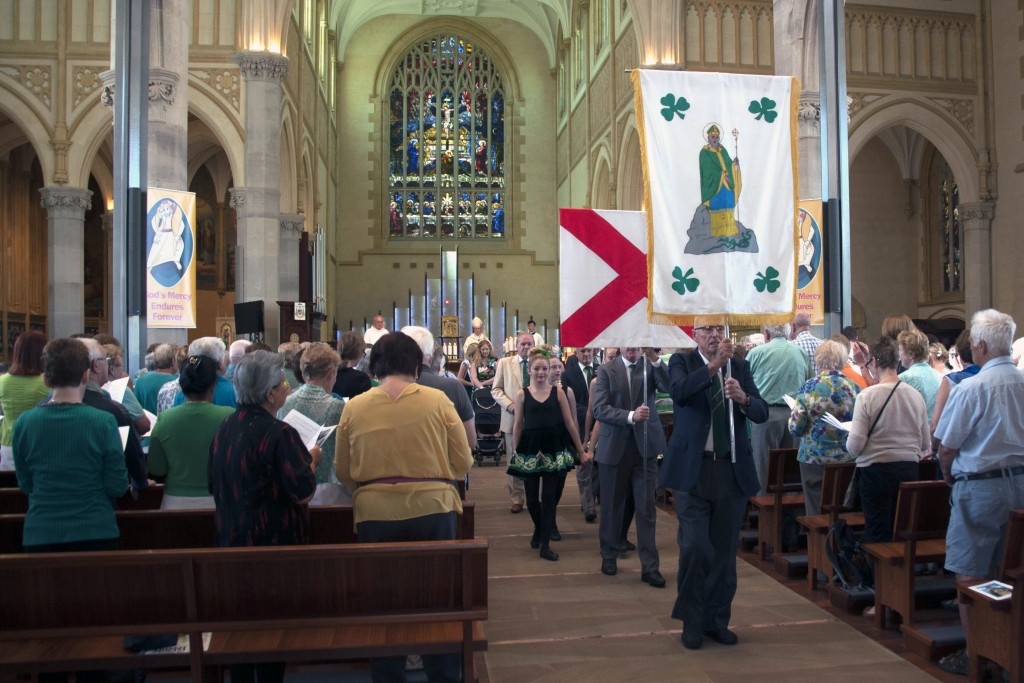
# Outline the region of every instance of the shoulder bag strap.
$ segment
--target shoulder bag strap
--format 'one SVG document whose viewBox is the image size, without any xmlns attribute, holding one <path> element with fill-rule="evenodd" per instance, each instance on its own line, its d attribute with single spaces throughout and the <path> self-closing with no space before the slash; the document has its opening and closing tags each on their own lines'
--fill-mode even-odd
<svg viewBox="0 0 1024 683">
<path fill-rule="evenodd" d="M 868 433 L 865 439 L 869 438 L 881 416 L 900 383 L 902 382 L 899 379 L 888 396 L 878 414 L 873 421 Z"/>
</svg>

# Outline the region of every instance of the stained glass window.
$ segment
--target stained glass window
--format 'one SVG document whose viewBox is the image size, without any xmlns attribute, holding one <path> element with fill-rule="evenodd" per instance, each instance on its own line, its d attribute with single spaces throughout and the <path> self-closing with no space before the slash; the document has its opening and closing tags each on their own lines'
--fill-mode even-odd
<svg viewBox="0 0 1024 683">
<path fill-rule="evenodd" d="M 389 92 L 388 236 L 395 239 L 489 239 L 505 237 L 506 182 L 505 177 L 505 96 L 501 75 L 487 54 L 471 41 L 453 34 L 436 34 L 412 48 L 393 71 Z"/>
<path fill-rule="evenodd" d="M 940 238 L 940 251 L 943 292 L 959 292 L 962 288 L 962 266 L 961 255 L 962 231 L 959 215 L 959 192 L 957 183 L 947 166 L 944 170 L 941 181 Z"/>
</svg>

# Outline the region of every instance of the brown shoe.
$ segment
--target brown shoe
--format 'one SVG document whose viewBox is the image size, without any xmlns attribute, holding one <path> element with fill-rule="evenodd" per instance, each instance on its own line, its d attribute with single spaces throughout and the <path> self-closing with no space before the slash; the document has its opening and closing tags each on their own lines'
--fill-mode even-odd
<svg viewBox="0 0 1024 683">
<path fill-rule="evenodd" d="M 513 503 L 510 510 L 511 514 L 517 514 L 522 512 L 523 508 L 522 504 L 518 503 Z"/>
</svg>

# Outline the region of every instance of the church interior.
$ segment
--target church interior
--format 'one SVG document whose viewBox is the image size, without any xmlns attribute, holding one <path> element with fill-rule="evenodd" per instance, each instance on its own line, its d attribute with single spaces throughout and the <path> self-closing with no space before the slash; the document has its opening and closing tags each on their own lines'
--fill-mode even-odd
<svg viewBox="0 0 1024 683">
<path fill-rule="evenodd" d="M 638 67 L 797 76 L 801 85 L 798 119 L 800 199 L 821 198 L 817 4 L 810 0 L 423 0 L 382 3 L 369 0 L 168 0 L 151 4 L 147 185 L 196 193 L 196 328 L 154 333 L 179 342 L 205 335 L 232 336 L 234 303 L 264 300 L 267 342 L 288 341 L 277 302 L 309 301 L 317 323 L 302 334 L 327 341 L 382 314 L 388 327 L 424 322 L 439 334 L 442 316 L 458 316 L 461 337 L 475 315 L 501 340 L 533 318 L 550 343 L 558 340 L 558 208 L 642 209 L 643 175 L 629 71 Z M 1016 295 L 1017 217 L 1024 127 L 1021 123 L 1021 9 L 1017 3 L 986 0 L 883 1 L 845 4 L 852 323 L 869 339 L 891 312 L 955 329 L 977 309 L 993 306 L 1021 318 L 1024 305 Z M 8 358 L 15 337 L 24 329 L 43 329 L 50 337 L 111 330 L 111 301 L 121 287 L 112 274 L 113 148 L 112 122 L 114 2 L 110 0 L 10 0 L 0 3 L 0 211 L 0 358 Z"/>
</svg>

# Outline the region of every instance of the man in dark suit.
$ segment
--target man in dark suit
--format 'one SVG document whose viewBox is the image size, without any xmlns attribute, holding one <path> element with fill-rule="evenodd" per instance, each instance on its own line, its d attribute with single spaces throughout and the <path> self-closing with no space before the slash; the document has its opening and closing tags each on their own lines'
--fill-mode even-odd
<svg viewBox="0 0 1024 683">
<path fill-rule="evenodd" d="M 602 562 L 601 573 L 615 575 L 622 537 L 622 526 L 627 495 L 631 490 L 635 500 L 638 553 L 641 561 L 641 579 L 653 587 L 665 587 L 665 580 L 659 570 L 659 558 L 655 540 L 656 511 L 654 502 L 657 472 L 657 456 L 665 452 L 665 436 L 660 422 L 653 408 L 656 388 L 665 391 L 669 382 L 666 368 L 653 350 L 648 350 L 648 362 L 644 362 L 641 348 L 623 348 L 619 357 L 599 367 L 593 393 L 593 410 L 595 419 L 601 423 L 599 442 L 595 458 L 599 464 L 598 471 L 601 502 L 599 533 Z"/>
<path fill-rule="evenodd" d="M 577 427 L 586 447 L 590 436 L 584 433 L 586 416 L 590 393 L 590 381 L 596 377 L 596 368 L 593 364 L 593 348 L 582 347 L 566 360 L 563 380 L 572 390 L 576 400 Z M 592 524 L 596 519 L 594 492 L 593 460 L 576 467 L 576 477 L 580 495 L 581 509 L 587 522 Z"/>
<path fill-rule="evenodd" d="M 747 419 L 759 424 L 768 419 L 768 405 L 761 399 L 746 362 L 733 357 L 733 346 L 722 325 L 706 325 L 693 328 L 697 351 L 676 353 L 671 357 L 669 369 L 675 428 L 660 471 L 660 485 L 671 489 L 679 522 L 678 542 L 680 550 L 676 600 L 671 617 L 683 620 L 682 644 L 689 649 L 701 648 L 704 636 L 723 644 L 736 645 L 739 637 L 728 628 L 732 601 L 737 588 L 736 555 L 738 536 L 748 497 L 760 489 L 747 432 Z M 735 463 L 733 457 L 727 410 L 731 404 L 734 418 Z M 723 375 L 722 368 L 728 365 L 732 373 Z"/>
</svg>

